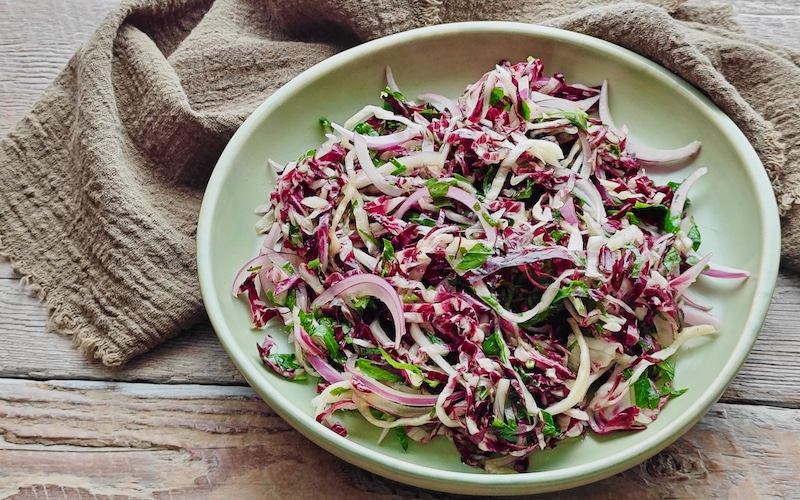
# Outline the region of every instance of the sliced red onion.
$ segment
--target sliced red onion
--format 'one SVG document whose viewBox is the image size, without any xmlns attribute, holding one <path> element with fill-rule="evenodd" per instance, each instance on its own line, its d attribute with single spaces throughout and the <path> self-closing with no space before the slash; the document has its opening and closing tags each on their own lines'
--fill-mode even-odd
<svg viewBox="0 0 800 500">
<path fill-rule="evenodd" d="M 377 149 L 381 150 L 400 145 L 405 143 L 412 139 L 421 135 L 419 131 L 407 127 L 404 130 L 390 134 L 377 136 L 365 136 L 365 142 L 368 148 Z M 346 138 L 352 141 L 356 134 L 353 132 L 335 123 L 331 123 L 332 128 Z"/>
<path fill-rule="evenodd" d="M 293 314 L 296 323 L 293 328 L 294 341 L 304 354 L 305 359 L 313 356 L 322 357 L 328 354 L 315 344 L 309 334 L 301 327 L 299 322 L 297 319 L 295 314 Z"/>
<path fill-rule="evenodd" d="M 344 380 L 342 374 L 320 357 L 310 354 L 305 357 L 314 368 L 328 383 L 332 384 L 340 382 Z"/>
<path fill-rule="evenodd" d="M 680 216 L 682 212 L 686 201 L 688 197 L 688 193 L 696 181 L 707 172 L 707 168 L 699 168 L 687 177 L 676 190 L 670 207 L 670 216 L 675 217 Z"/>
<path fill-rule="evenodd" d="M 399 206 L 395 212 L 394 216 L 397 218 L 402 218 L 405 213 L 413 206 L 425 197 L 431 198 L 430 194 L 427 187 L 422 187 L 417 190 L 406 198 L 404 202 Z"/>
<path fill-rule="evenodd" d="M 682 298 L 685 304 L 688 304 L 695 308 L 705 311 L 709 311 L 713 308 L 709 305 L 704 304 L 695 297 L 689 290 L 685 290 L 682 295 Z"/>
<path fill-rule="evenodd" d="M 748 278 L 751 275 L 748 271 L 737 269 L 714 263 L 709 263 L 708 268 L 702 272 L 702 274 L 710 277 L 728 279 Z"/>
<path fill-rule="evenodd" d="M 405 323 L 403 317 L 403 304 L 395 289 L 383 279 L 375 275 L 369 274 L 358 274 L 343 279 L 317 297 L 312 303 L 312 308 L 326 304 L 335 298 L 351 299 L 366 296 L 374 297 L 386 304 L 393 319 L 395 331 L 395 340 L 394 347 L 398 348 L 402 338 L 406 332 Z"/>
<path fill-rule="evenodd" d="M 462 118 L 463 114 L 460 108 L 455 101 L 442 95 L 433 93 L 424 93 L 419 95 L 419 98 L 436 105 L 438 104 L 437 109 L 442 108 L 450 112 L 452 119 L 458 119 Z"/>
<path fill-rule="evenodd" d="M 261 253 L 265 253 L 262 250 L 267 249 L 273 250 L 281 234 L 281 229 L 280 224 L 276 222 L 267 234 L 261 246 Z"/>
<path fill-rule="evenodd" d="M 400 196 L 405 194 L 404 190 L 390 183 L 377 169 L 373 163 L 367 146 L 364 137 L 360 134 L 354 134 L 353 140 L 355 151 L 362 169 L 369 178 L 373 185 L 386 195 L 394 197 Z"/>
<path fill-rule="evenodd" d="M 400 391 L 389 387 L 361 373 L 353 371 L 352 376 L 351 383 L 353 387 L 364 392 L 365 390 L 373 393 L 393 402 L 407 406 L 422 407 L 431 407 L 435 405 L 439 395 L 414 394 Z"/>
<path fill-rule="evenodd" d="M 717 331 L 720 327 L 720 322 L 719 318 L 705 311 L 687 304 L 685 303 L 681 309 L 683 313 L 683 323 L 689 326 L 702 325 L 710 325 Z"/>
<path fill-rule="evenodd" d="M 387 86 L 391 91 L 395 92 L 399 92 L 399 88 L 393 76 L 391 68 L 387 65 L 385 69 L 385 75 Z"/>
<path fill-rule="evenodd" d="M 691 285 L 704 269 L 710 260 L 712 255 L 713 254 L 709 253 L 695 264 L 689 268 L 680 275 L 669 282 L 670 286 L 676 290 L 678 295 L 679 295 Z"/>
<path fill-rule="evenodd" d="M 344 129 L 351 130 L 359 123 L 364 121 L 372 116 L 383 121 L 392 121 L 400 123 L 412 129 L 422 133 L 429 124 L 429 122 L 421 124 L 414 122 L 403 116 L 397 114 L 392 111 L 373 105 L 367 105 L 357 113 L 351 117 L 342 125 Z M 420 116 L 423 120 L 425 119 Z"/>
<path fill-rule="evenodd" d="M 633 155 L 641 166 L 647 168 L 655 168 L 667 170 L 676 170 L 684 167 L 692 163 L 700 153 L 702 145 L 701 141 L 694 141 L 680 148 L 669 150 L 665 150 L 652 148 L 639 144 L 633 143 L 628 139 L 626 148 L 627 152 Z"/>
<path fill-rule="evenodd" d="M 700 153 L 702 142 L 694 141 L 680 148 L 668 150 L 658 149 L 634 143 L 628 137 L 626 151 L 635 156 L 641 166 L 647 168 L 660 168 L 672 170 L 679 169 L 692 163 Z M 611 117 L 608 102 L 607 81 L 602 83 L 599 99 L 598 112 L 601 120 L 614 134 L 619 135 L 619 130 L 615 125 Z"/>
<path fill-rule="evenodd" d="M 587 111 L 593 107 L 598 101 L 600 97 L 599 94 L 579 101 L 574 101 L 556 97 L 538 92 L 531 92 L 531 100 L 541 107 L 546 109 L 560 111 L 576 111 L 578 110 Z"/>
<path fill-rule="evenodd" d="M 270 258 L 274 264 L 279 267 L 284 268 L 287 264 L 291 266 L 292 270 L 296 273 L 298 271 L 298 267 L 304 262 L 301 256 L 292 252 L 286 251 L 278 252 L 274 250 L 266 248 L 262 248 L 262 254 Z"/>
<path fill-rule="evenodd" d="M 248 261 L 238 272 L 233 281 L 231 292 L 234 297 L 238 297 L 242 284 L 253 274 L 266 267 L 272 267 L 272 262 L 268 256 L 262 254 Z"/>
</svg>

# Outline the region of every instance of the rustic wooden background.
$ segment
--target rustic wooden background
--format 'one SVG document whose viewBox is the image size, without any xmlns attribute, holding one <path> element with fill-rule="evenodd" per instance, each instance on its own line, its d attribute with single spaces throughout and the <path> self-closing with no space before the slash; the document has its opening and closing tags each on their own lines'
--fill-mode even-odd
<svg viewBox="0 0 800 500">
<path fill-rule="evenodd" d="M 83 358 L 66 338 L 47 332 L 45 307 L 27 293 L 7 261 L 0 262 L 0 498 L 181 498 L 185 497 L 403 499 L 459 498 L 408 487 L 373 475 L 332 457 L 299 435 L 254 394 L 225 355 L 209 324 L 201 325 L 134 361 L 123 370 L 113 371 Z M 562 493 L 562 498 L 800 498 L 800 362 L 800 278 L 782 273 L 761 337 L 741 372 L 721 400 L 693 430 L 656 457 L 624 473 L 595 484 Z M 0 135 L 6 132 L 21 118 L 78 47 L 116 4 L 117 0 L 0 0 Z M 749 34 L 800 49 L 800 1 L 732 0 L 739 22 Z"/>
</svg>

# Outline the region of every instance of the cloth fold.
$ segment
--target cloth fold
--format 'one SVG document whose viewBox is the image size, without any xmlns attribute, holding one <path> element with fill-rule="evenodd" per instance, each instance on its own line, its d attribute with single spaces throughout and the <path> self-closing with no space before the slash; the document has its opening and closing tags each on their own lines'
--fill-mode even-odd
<svg viewBox="0 0 800 500">
<path fill-rule="evenodd" d="M 73 337 L 78 347 L 107 365 L 121 365 L 205 318 L 196 275 L 194 231 L 204 186 L 227 141 L 251 111 L 271 93 L 306 68 L 352 45 L 400 31 L 437 23 L 473 20 L 510 20 L 554 26 L 602 38 L 639 53 L 668 68 L 707 94 L 744 132 L 760 156 L 773 183 L 784 232 L 783 265 L 800 270 L 798 195 L 800 148 L 800 102 L 796 90 L 800 84 L 800 52 L 754 39 L 740 32 L 729 6 L 653 0 L 647 3 L 586 0 L 572 2 L 492 0 L 137 0 L 123 2 L 74 56 L 24 119 L 0 143 L 0 251 L 50 310 L 49 328 Z"/>
</svg>

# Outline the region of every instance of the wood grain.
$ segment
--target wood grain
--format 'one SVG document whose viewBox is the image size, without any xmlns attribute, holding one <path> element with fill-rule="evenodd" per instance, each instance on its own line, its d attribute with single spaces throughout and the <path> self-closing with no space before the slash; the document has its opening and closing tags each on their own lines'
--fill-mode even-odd
<svg viewBox="0 0 800 500">
<path fill-rule="evenodd" d="M 14 123 L 20 120 L 39 96 L 65 65 L 74 52 L 90 35 L 106 15 L 119 4 L 119 0 L 51 0 L 31 2 L 23 2 L 12 0 L 0 0 L 0 136 L 8 131 Z M 54 15 L 59 21 L 54 22 Z"/>
<path fill-rule="evenodd" d="M 154 498 L 219 497 L 320 499 L 320 492 L 337 489 L 325 498 L 425 499 L 454 497 L 399 485 L 342 462 L 298 435 L 247 387 L 118 383 L 77 381 L 36 381 L 0 379 L 0 478 L 0 497 L 24 496 L 52 485 L 86 495 L 119 495 Z M 717 404 L 703 421 L 673 445 L 640 466 L 596 484 L 566 492 L 561 498 L 746 498 L 767 497 L 798 498 L 800 486 L 794 479 L 796 462 L 800 447 L 800 422 L 798 411 L 764 406 Z M 295 482 L 302 470 L 303 482 Z"/>
</svg>

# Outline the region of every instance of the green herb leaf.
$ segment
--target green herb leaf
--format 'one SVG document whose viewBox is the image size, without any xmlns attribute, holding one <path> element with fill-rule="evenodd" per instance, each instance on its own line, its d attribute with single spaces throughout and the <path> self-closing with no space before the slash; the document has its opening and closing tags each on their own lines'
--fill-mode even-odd
<svg viewBox="0 0 800 500">
<path fill-rule="evenodd" d="M 341 357 L 340 347 L 334 335 L 333 323 L 331 319 L 327 317 L 323 317 L 318 319 L 311 332 L 309 332 L 311 336 L 321 338 L 329 354 L 334 359 L 338 361 Z"/>
<path fill-rule="evenodd" d="M 308 268 L 311 269 L 316 269 L 320 267 L 320 262 L 319 258 L 315 258 L 308 263 Z"/>
<path fill-rule="evenodd" d="M 500 308 L 500 304 L 493 296 L 489 295 L 479 296 L 480 300 L 481 299 L 488 305 L 494 309 L 497 310 Z"/>
<path fill-rule="evenodd" d="M 364 231 L 360 230 L 359 229 L 359 234 L 361 235 L 363 239 L 370 241 L 372 243 L 377 246 L 378 244 L 378 240 L 373 236 Z"/>
<path fill-rule="evenodd" d="M 680 229 L 681 220 L 682 220 L 680 215 L 676 215 L 674 216 L 670 215 L 670 211 L 665 214 L 663 225 L 666 232 L 677 233 Z"/>
<path fill-rule="evenodd" d="M 681 262 L 681 256 L 679 252 L 672 246 L 666 253 L 663 259 L 663 264 L 667 271 L 669 272 L 677 269 Z"/>
<path fill-rule="evenodd" d="M 274 353 L 267 356 L 268 360 L 287 372 L 294 372 L 302 368 L 296 359 L 295 354 L 286 354 Z M 291 380 L 300 381 L 307 380 L 307 375 L 304 371 L 296 374 L 296 376 Z"/>
<path fill-rule="evenodd" d="M 583 282 L 578 280 L 574 280 L 567 285 L 559 289 L 559 290 L 552 302 L 554 304 L 570 296 L 583 298 L 588 297 L 588 286 Z"/>
<path fill-rule="evenodd" d="M 630 211 L 625 214 L 626 216 L 629 220 L 631 224 L 641 227 L 643 224 L 642 222 L 634 212 Z"/>
<path fill-rule="evenodd" d="M 423 214 L 418 215 L 410 217 L 410 222 L 416 223 L 428 227 L 435 227 L 437 223 L 436 220 L 426 216 Z"/>
<path fill-rule="evenodd" d="M 434 179 L 430 179 L 426 182 L 426 186 L 431 196 L 434 200 L 438 198 L 445 198 L 452 183 L 441 181 Z"/>
<path fill-rule="evenodd" d="M 422 372 L 420 368 L 412 364 L 397 361 L 390 356 L 384 349 L 379 347 L 380 352 L 382 357 L 386 360 L 389 365 L 396 369 L 401 370 L 406 370 L 422 377 Z"/>
<path fill-rule="evenodd" d="M 381 98 L 385 99 L 390 96 L 401 102 L 405 101 L 404 95 L 399 91 L 394 91 L 387 87 L 381 92 Z"/>
<path fill-rule="evenodd" d="M 407 451 L 409 446 L 409 439 L 407 434 L 404 428 L 400 427 L 395 427 L 394 429 L 399 441 L 401 446 L 404 451 Z"/>
<path fill-rule="evenodd" d="M 441 338 L 428 331 L 424 331 L 425 334 L 429 341 L 434 344 L 440 345 L 444 345 L 445 341 Z"/>
<path fill-rule="evenodd" d="M 398 160 L 397 160 L 393 158 L 389 160 L 395 167 L 396 167 L 394 171 L 392 171 L 391 175 L 398 175 L 406 171 L 407 169 L 406 165 L 401 164 Z"/>
<path fill-rule="evenodd" d="M 664 377 L 668 381 L 673 381 L 674 377 L 675 370 L 674 365 L 667 360 L 664 360 L 656 365 L 659 371 L 660 375 Z"/>
<path fill-rule="evenodd" d="M 668 382 L 661 387 L 659 391 L 660 396 L 664 396 L 677 397 L 681 395 L 687 391 L 687 389 L 679 389 L 681 390 L 676 389 Z"/>
<path fill-rule="evenodd" d="M 331 390 L 330 394 L 333 396 L 338 396 L 347 392 L 350 391 L 350 388 L 344 387 L 338 387 L 336 388 Z"/>
<path fill-rule="evenodd" d="M 500 430 L 499 436 L 507 441 L 512 442 L 518 442 L 518 437 L 515 433 L 517 429 L 517 424 L 516 420 L 512 420 L 508 422 L 504 422 L 500 420 L 495 416 L 494 419 L 490 425 L 492 427 Z"/>
<path fill-rule="evenodd" d="M 332 129 L 332 127 L 331 123 L 328 119 L 324 117 L 320 117 L 319 120 L 320 125 L 329 129 Z"/>
<path fill-rule="evenodd" d="M 501 344 L 502 340 L 500 338 L 498 333 L 494 331 L 494 333 L 485 339 L 482 344 L 482 349 L 485 355 L 490 356 L 500 356 L 502 349 Z"/>
<path fill-rule="evenodd" d="M 633 370 L 629 367 L 622 372 L 621 376 L 622 380 L 626 380 L 630 379 L 633 374 Z"/>
<path fill-rule="evenodd" d="M 395 254 L 394 249 L 390 241 L 386 239 L 383 239 L 383 248 L 381 260 L 382 264 L 381 277 L 384 277 L 388 275 L 395 260 Z"/>
<path fill-rule="evenodd" d="M 454 269 L 457 271 L 464 271 L 477 268 L 484 264 L 488 258 L 492 255 L 493 251 L 482 243 L 478 243 L 464 253 L 459 262 L 455 265 Z"/>
<path fill-rule="evenodd" d="M 285 307 L 290 308 L 288 309 L 293 309 L 295 305 L 295 291 L 296 290 L 292 289 L 287 292 L 286 299 L 284 303 Z"/>
<path fill-rule="evenodd" d="M 520 103 L 520 107 L 522 116 L 525 121 L 530 121 L 531 113 L 530 108 L 525 100 L 521 100 Z"/>
<path fill-rule="evenodd" d="M 514 200 L 524 200 L 529 199 L 532 195 L 533 188 L 533 184 L 531 180 L 527 178 L 526 183 L 526 187 L 521 191 L 514 195 Z"/>
<path fill-rule="evenodd" d="M 388 420 L 390 416 L 388 414 L 381 411 L 375 408 L 370 407 L 369 410 L 371 414 L 375 419 L 382 420 Z"/>
<path fill-rule="evenodd" d="M 636 405 L 641 408 L 646 408 L 653 409 L 657 408 L 660 400 L 659 392 L 655 389 L 649 379 L 645 377 L 641 377 L 632 384 L 635 397 Z"/>
<path fill-rule="evenodd" d="M 495 176 L 498 169 L 494 165 L 487 170 L 487 171 L 483 179 L 482 184 L 483 194 L 487 193 L 490 189 Z"/>
<path fill-rule="evenodd" d="M 363 122 L 356 124 L 353 130 L 356 133 L 369 136 L 378 136 L 378 134 L 375 130 L 370 124 Z"/>
<path fill-rule="evenodd" d="M 553 231 L 550 234 L 551 238 L 556 242 L 559 242 L 562 238 L 568 234 L 567 232 L 563 230 L 558 229 Z"/>
<path fill-rule="evenodd" d="M 574 125 L 582 130 L 586 130 L 588 127 L 588 114 L 582 110 L 566 111 L 561 111 L 547 112 L 543 115 L 546 117 L 553 117 L 564 118 L 570 121 Z"/>
<path fill-rule="evenodd" d="M 351 300 L 351 303 L 354 308 L 358 310 L 364 310 L 368 306 L 370 302 L 372 297 L 366 295 Z"/>
<path fill-rule="evenodd" d="M 691 228 L 687 234 L 688 238 L 693 242 L 692 246 L 693 250 L 697 251 L 701 244 L 701 236 L 699 230 L 697 226 L 693 224 Z"/>
<path fill-rule="evenodd" d="M 399 382 L 402 380 L 400 376 L 377 366 L 370 360 L 363 358 L 359 358 L 356 362 L 358 367 L 363 374 L 376 380 L 384 382 Z"/>
<path fill-rule="evenodd" d="M 550 437 L 554 437 L 559 436 L 561 432 L 559 428 L 554 421 L 552 415 L 545 411 L 541 411 L 542 415 L 543 424 L 542 433 L 545 438 Z"/>
<path fill-rule="evenodd" d="M 491 93 L 489 104 L 493 106 L 502 100 L 505 96 L 504 91 L 500 87 L 495 87 Z"/>
</svg>

